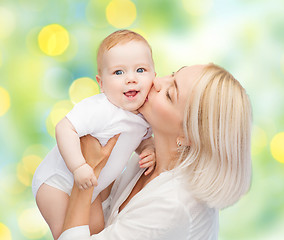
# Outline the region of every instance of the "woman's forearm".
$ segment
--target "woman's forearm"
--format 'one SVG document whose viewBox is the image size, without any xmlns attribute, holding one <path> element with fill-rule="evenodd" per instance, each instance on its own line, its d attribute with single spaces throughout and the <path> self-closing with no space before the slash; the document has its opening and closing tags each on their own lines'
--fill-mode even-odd
<svg viewBox="0 0 284 240">
<path fill-rule="evenodd" d="M 85 225 L 89 225 L 90 219 L 90 212 L 92 195 L 94 187 L 92 187 L 86 190 L 81 190 L 75 185 L 77 184 L 73 184 L 72 194 L 71 192 L 72 197 L 70 198 L 66 214 L 62 232 L 73 227 Z"/>
</svg>

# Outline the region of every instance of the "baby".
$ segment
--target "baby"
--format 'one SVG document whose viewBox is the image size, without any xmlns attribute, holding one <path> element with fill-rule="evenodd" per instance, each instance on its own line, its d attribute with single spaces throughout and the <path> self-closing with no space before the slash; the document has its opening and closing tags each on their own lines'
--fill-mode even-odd
<svg viewBox="0 0 284 240">
<path fill-rule="evenodd" d="M 95 185 L 92 201 L 96 200 L 94 206 L 97 212 L 102 210 L 99 200 L 98 194 L 113 182 L 123 170 L 132 153 L 136 151 L 141 156 L 140 167 L 149 167 L 145 174 L 152 171 L 155 163 L 154 150 L 150 127 L 141 114 L 136 110 L 142 106 L 152 85 L 155 74 L 151 48 L 146 40 L 140 35 L 134 32 L 126 30 L 121 30 L 113 33 L 103 40 L 99 48 L 97 58 L 98 74 L 96 78 L 103 93 L 85 99 L 77 104 L 56 126 L 56 136 L 57 144 L 48 154 L 36 170 L 33 180 L 32 188 L 38 207 L 49 226 L 55 239 L 61 234 L 65 214 L 74 181 L 80 189 L 86 189 Z M 86 162 L 82 154 L 80 146 L 80 137 L 89 134 L 97 138 L 103 146 L 110 138 L 121 133 L 106 165 L 105 165 L 97 181 L 92 168 Z"/>
</svg>

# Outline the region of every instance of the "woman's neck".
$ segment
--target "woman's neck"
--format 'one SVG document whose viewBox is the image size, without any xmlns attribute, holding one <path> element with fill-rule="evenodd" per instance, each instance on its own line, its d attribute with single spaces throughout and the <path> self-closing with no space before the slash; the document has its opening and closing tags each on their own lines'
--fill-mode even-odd
<svg viewBox="0 0 284 240">
<path fill-rule="evenodd" d="M 177 158 L 177 148 L 175 140 L 175 137 L 171 136 L 166 136 L 162 134 L 160 134 L 154 133 L 154 138 L 156 157 L 156 166 L 154 171 L 155 175 L 159 175 L 162 172 L 166 170 L 170 170 L 173 168 L 175 161 Z"/>
</svg>

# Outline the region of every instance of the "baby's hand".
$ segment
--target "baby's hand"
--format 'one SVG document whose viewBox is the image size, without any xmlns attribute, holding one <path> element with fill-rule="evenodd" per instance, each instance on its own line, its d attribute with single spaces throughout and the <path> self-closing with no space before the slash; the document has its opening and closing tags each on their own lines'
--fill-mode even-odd
<svg viewBox="0 0 284 240">
<path fill-rule="evenodd" d="M 155 158 L 155 150 L 151 147 L 144 149 L 139 156 L 141 158 L 140 162 L 139 160 L 140 168 L 148 168 L 144 174 L 147 175 L 155 168 L 156 161 Z"/>
<path fill-rule="evenodd" d="M 87 189 L 93 186 L 97 186 L 97 180 L 94 173 L 93 169 L 86 163 L 85 163 L 74 171 L 73 173 L 75 182 L 79 189 Z"/>
</svg>

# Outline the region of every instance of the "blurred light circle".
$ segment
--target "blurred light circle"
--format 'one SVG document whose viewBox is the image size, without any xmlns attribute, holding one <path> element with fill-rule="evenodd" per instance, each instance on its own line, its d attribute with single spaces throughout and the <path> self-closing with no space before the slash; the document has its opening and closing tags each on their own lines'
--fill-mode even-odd
<svg viewBox="0 0 284 240">
<path fill-rule="evenodd" d="M 46 125 L 48 133 L 53 137 L 55 136 L 55 127 L 58 122 L 73 108 L 73 104 L 69 100 L 65 100 L 59 102 L 54 105 L 46 121 Z"/>
<path fill-rule="evenodd" d="M 43 83 L 44 91 L 50 96 L 54 98 L 60 99 L 65 98 L 68 96 L 68 88 L 70 83 L 73 79 L 72 78 L 72 74 L 66 69 L 58 67 L 54 67 L 46 71 L 45 75 L 43 79 Z"/>
<path fill-rule="evenodd" d="M 18 219 L 18 223 L 21 231 L 26 238 L 31 239 L 39 239 L 41 238 L 47 233 L 48 229 L 47 225 L 39 212 L 40 211 L 36 208 L 31 208 L 23 211 L 20 215 Z"/>
<path fill-rule="evenodd" d="M 0 221 L 0 239 L 3 240 L 12 240 L 11 233 L 8 227 L 2 223 Z"/>
<path fill-rule="evenodd" d="M 28 172 L 33 175 L 36 169 L 42 160 L 42 158 L 36 155 L 29 155 L 27 156 L 26 156 L 22 158 L 23 166 L 26 170 Z"/>
<path fill-rule="evenodd" d="M 124 28 L 129 26 L 133 23 L 136 18 L 136 7 L 135 5 L 132 1 L 128 0 L 112 0 L 108 5 L 106 9 L 106 17 L 109 23 L 115 27 L 118 28 Z"/>
<path fill-rule="evenodd" d="M 54 56 L 61 55 L 66 50 L 69 45 L 69 36 L 68 32 L 65 28 L 60 25 L 56 24 L 50 24 L 52 25 L 48 25 L 41 30 L 38 36 L 38 41 L 40 49 L 46 54 L 50 56 Z"/>
<path fill-rule="evenodd" d="M 75 104 L 86 98 L 100 93 L 100 89 L 98 84 L 93 80 L 92 79 L 87 77 L 83 77 L 78 79 L 73 82 L 69 89 L 69 95 L 72 102 L 73 103 Z"/>
<path fill-rule="evenodd" d="M 8 110 L 10 107 L 10 96 L 7 90 L 1 87 L 0 88 L 0 116 L 4 115 Z"/>
<path fill-rule="evenodd" d="M 19 162 L 17 166 L 17 176 L 20 182 L 26 186 L 31 186 L 33 175 L 26 169 L 25 165 L 21 162 Z"/>
<path fill-rule="evenodd" d="M 6 9 L 7 8 L 0 7 L 0 39 L 4 39 L 10 36 L 13 31 L 15 27 L 15 18 L 13 14 L 10 10 Z"/>
<path fill-rule="evenodd" d="M 213 4 L 213 1 L 211 0 L 197 0 L 199 1 L 193 0 L 183 0 L 182 2 L 185 10 L 191 15 L 194 16 L 201 16 L 207 13 L 211 8 Z"/>
<path fill-rule="evenodd" d="M 270 144 L 271 152 L 272 156 L 278 161 L 282 163 L 284 163 L 284 132 L 283 132 L 276 134 L 273 138 Z"/>
</svg>

